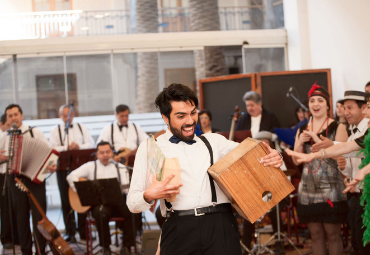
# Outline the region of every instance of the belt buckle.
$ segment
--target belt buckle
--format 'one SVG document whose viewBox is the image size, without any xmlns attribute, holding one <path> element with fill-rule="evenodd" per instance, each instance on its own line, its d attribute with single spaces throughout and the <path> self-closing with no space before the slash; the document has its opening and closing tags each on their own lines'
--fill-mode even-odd
<svg viewBox="0 0 370 255">
<path fill-rule="evenodd" d="M 201 216 L 206 214 L 204 213 L 199 213 L 198 215 L 197 209 L 202 208 L 200 207 L 196 207 L 195 209 L 194 207 L 195 216 Z"/>
</svg>

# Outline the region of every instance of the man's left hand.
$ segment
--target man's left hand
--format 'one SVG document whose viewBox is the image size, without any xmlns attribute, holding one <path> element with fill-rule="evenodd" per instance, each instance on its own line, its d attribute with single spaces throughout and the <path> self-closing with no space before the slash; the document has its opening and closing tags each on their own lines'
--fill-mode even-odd
<svg viewBox="0 0 370 255">
<path fill-rule="evenodd" d="M 260 162 L 262 164 L 265 166 L 270 166 L 274 167 L 279 168 L 283 165 L 283 161 L 280 156 L 278 152 L 275 150 L 274 150 L 264 142 L 263 143 L 263 144 L 267 149 L 269 152 L 269 154 L 262 158 Z"/>
<path fill-rule="evenodd" d="M 56 171 L 57 167 L 57 166 L 58 165 L 54 164 L 51 166 L 47 166 L 46 168 L 49 172 L 50 173 L 54 173 Z"/>
<path fill-rule="evenodd" d="M 323 141 L 314 144 L 314 145 L 311 146 L 311 152 L 317 152 L 321 150 L 321 149 L 325 149 L 334 145 L 334 142 L 328 138 L 327 138 L 322 135 L 320 135 L 320 139 Z"/>
</svg>

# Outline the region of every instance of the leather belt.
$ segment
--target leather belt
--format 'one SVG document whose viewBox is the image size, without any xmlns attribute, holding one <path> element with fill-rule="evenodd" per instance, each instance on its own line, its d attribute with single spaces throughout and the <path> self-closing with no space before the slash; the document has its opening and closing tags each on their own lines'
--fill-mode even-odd
<svg viewBox="0 0 370 255">
<path fill-rule="evenodd" d="M 201 216 L 207 214 L 215 213 L 219 213 L 232 212 L 232 208 L 230 203 L 225 203 L 221 204 L 217 204 L 216 206 L 200 207 L 188 210 L 183 210 L 169 211 L 165 214 L 167 218 L 178 216 Z"/>
</svg>

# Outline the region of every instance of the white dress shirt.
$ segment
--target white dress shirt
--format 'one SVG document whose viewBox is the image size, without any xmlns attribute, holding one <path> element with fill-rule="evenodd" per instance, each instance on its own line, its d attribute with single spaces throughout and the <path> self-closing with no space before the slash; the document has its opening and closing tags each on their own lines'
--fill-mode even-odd
<svg viewBox="0 0 370 255">
<path fill-rule="evenodd" d="M 117 121 L 113 122 L 113 129 L 114 149 L 117 151 L 122 148 L 127 148 L 131 150 L 135 150 L 148 136 L 141 128 L 140 126 L 135 124 L 137 130 L 137 134 L 134 126 L 132 122 L 128 122 L 128 127 L 123 127 L 120 132 Z M 106 141 L 113 145 L 111 137 L 111 124 L 110 124 L 104 128 L 99 137 L 97 141 L 97 145 L 101 141 Z"/>
<path fill-rule="evenodd" d="M 81 130 L 80 129 L 77 123 L 72 123 L 72 128 L 69 128 L 68 133 L 69 131 L 69 145 L 73 142 L 79 145 L 80 149 L 89 149 L 94 147 L 94 141 L 88 130 L 84 125 L 80 124 Z M 65 123 L 63 122 L 58 126 L 57 126 L 51 130 L 50 135 L 50 139 L 49 137 L 51 147 L 60 152 L 62 151 L 66 151 L 67 149 L 67 138 L 64 139 L 65 135 Z M 60 130 L 60 132 L 63 144 L 61 143 L 59 134 L 59 130 Z"/>
<path fill-rule="evenodd" d="M 32 128 L 33 137 L 39 139 L 44 142 L 50 147 L 50 145 L 47 139 L 41 130 L 35 127 L 36 128 Z M 7 151 L 3 154 L 5 155 L 8 155 L 8 148 L 5 148 L 6 139 L 5 138 L 7 134 L 7 132 L 5 132 L 1 134 L 0 139 L 0 150 L 4 150 Z M 21 127 L 19 128 L 24 136 L 28 136 L 31 137 L 31 134 L 29 130 L 30 126 L 26 125 L 27 124 L 22 123 Z M 1 168 L 0 173 L 5 173 L 6 171 L 6 165 L 5 163 L 1 165 L 0 164 Z"/>
<path fill-rule="evenodd" d="M 212 198 L 210 182 L 207 171 L 210 166 L 210 154 L 204 142 L 198 137 L 194 137 L 196 143 L 189 145 L 182 141 L 177 144 L 171 143 L 169 140 L 173 135 L 168 129 L 164 134 L 160 135 L 157 139 L 157 143 L 166 158 L 172 158 L 177 157 L 179 161 L 181 169 L 181 182 L 183 185 L 180 189 L 180 193 L 176 195 L 176 199 L 172 204 L 173 210 L 184 210 L 193 209 L 197 207 L 204 207 L 212 205 Z M 147 168 L 147 143 L 145 142 L 140 145 L 136 155 L 133 174 L 130 189 L 128 196 L 127 205 L 131 212 L 136 213 L 142 212 L 148 210 L 151 205 L 144 200 L 143 194 L 145 190 L 145 183 Z M 211 133 L 204 134 L 211 146 L 213 151 L 214 164 L 239 144 L 228 140 L 219 134 Z M 230 203 L 229 200 L 215 182 L 217 199 L 217 203 Z M 161 198 L 161 210 L 163 217 L 166 210 L 164 200 Z"/>
<path fill-rule="evenodd" d="M 80 178 L 85 178 L 88 180 L 94 180 L 94 176 L 95 162 L 96 162 L 97 171 L 96 175 L 96 179 L 103 179 L 118 178 L 117 173 L 117 168 L 115 163 L 109 163 L 106 167 L 98 160 L 92 161 L 86 163 L 70 173 L 67 177 L 68 184 L 75 192 L 76 190 L 74 182 L 78 182 Z M 118 162 L 119 171 L 121 180 L 121 188 L 123 193 L 127 194 L 128 188 L 126 187 L 129 183 L 129 174 L 126 167 Z"/>
<path fill-rule="evenodd" d="M 343 170 L 343 174 L 350 177 L 354 178 L 357 173 L 359 170 L 359 165 L 360 165 L 363 158 L 357 157 L 346 157 L 346 161 L 347 161 L 345 169 Z M 350 130 L 351 128 L 351 134 L 348 139 L 347 141 L 352 141 L 359 137 L 363 136 L 368 128 L 368 124 L 369 120 L 368 118 L 364 118 L 358 125 L 359 126 L 351 125 Z M 358 183 L 356 186 L 355 192 L 360 192 L 359 187 L 358 189 L 359 185 Z M 358 128 L 359 132 L 358 130 L 355 134 L 353 131 L 354 128 Z M 343 155 L 346 156 L 348 155 Z"/>
<path fill-rule="evenodd" d="M 260 126 L 262 114 L 258 115 L 260 116 L 255 117 L 251 116 L 251 130 L 250 130 L 253 138 L 260 130 Z"/>
</svg>

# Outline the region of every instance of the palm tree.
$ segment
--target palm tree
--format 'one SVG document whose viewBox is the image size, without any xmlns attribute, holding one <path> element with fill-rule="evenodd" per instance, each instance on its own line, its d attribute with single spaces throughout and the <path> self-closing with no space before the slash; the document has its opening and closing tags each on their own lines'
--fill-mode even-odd
<svg viewBox="0 0 370 255">
<path fill-rule="evenodd" d="M 190 20 L 190 27 L 192 31 L 216 31 L 220 30 L 220 24 L 218 10 L 218 4 L 217 0 L 189 0 Z M 222 47 L 216 46 L 217 47 L 211 46 L 213 47 L 204 47 L 204 51 L 194 51 L 195 64 L 196 72 L 196 76 L 197 80 L 201 79 L 205 77 L 212 77 L 217 76 L 226 75 L 224 53 L 223 55 Z"/>
<path fill-rule="evenodd" d="M 158 93 L 159 84 L 158 67 L 158 56 L 156 52 L 141 52 L 137 54 L 137 63 L 138 67 L 137 84 L 136 109 L 137 113 L 153 112 L 156 111 L 154 103 L 155 98 Z M 143 33 L 158 33 L 158 10 L 157 1 L 149 0 L 136 0 L 136 29 L 138 34 Z"/>
</svg>

